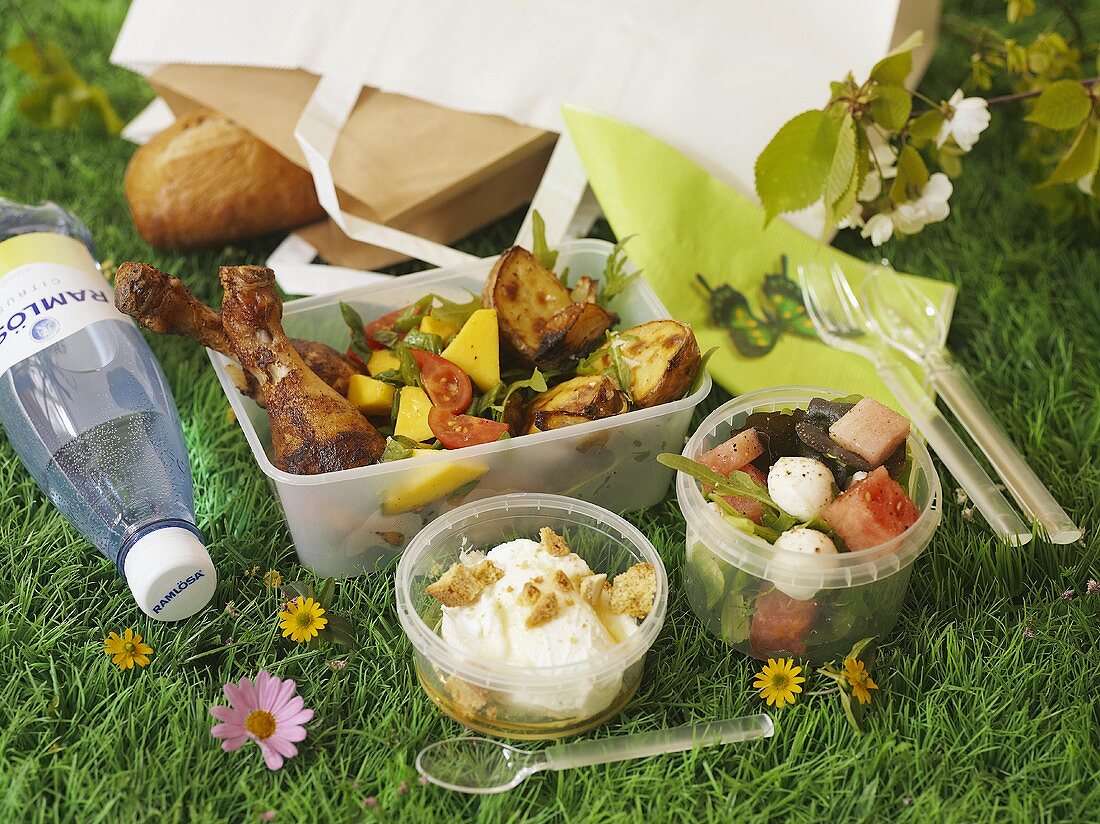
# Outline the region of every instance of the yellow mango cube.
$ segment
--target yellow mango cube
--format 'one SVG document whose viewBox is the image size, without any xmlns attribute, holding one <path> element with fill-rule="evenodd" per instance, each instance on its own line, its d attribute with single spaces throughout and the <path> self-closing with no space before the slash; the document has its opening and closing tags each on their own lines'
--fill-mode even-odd
<svg viewBox="0 0 1100 824">
<path fill-rule="evenodd" d="M 418 442 L 430 440 L 435 437 L 428 423 L 428 416 L 432 406 L 430 400 L 424 390 L 418 387 L 403 387 L 400 391 L 400 397 L 397 421 L 395 427 L 395 434 L 406 437 Z"/>
<path fill-rule="evenodd" d="M 422 320 L 420 326 L 420 331 L 425 333 L 438 335 L 441 339 L 445 341 L 459 330 L 459 325 L 445 321 L 441 321 L 427 314 Z"/>
<path fill-rule="evenodd" d="M 386 490 L 383 502 L 383 514 L 392 515 L 420 508 L 436 500 L 446 497 L 460 488 L 484 475 L 488 467 L 482 464 L 468 462 L 452 463 L 442 462 L 435 465 L 411 470 Z"/>
<path fill-rule="evenodd" d="M 400 360 L 390 349 L 380 349 L 373 351 L 367 363 L 367 369 L 369 374 L 373 377 L 385 371 L 400 369 Z"/>
<path fill-rule="evenodd" d="M 394 396 L 396 391 L 394 386 L 388 384 L 363 375 L 356 374 L 349 377 L 348 401 L 365 415 L 390 415 Z"/>
<path fill-rule="evenodd" d="M 495 309 L 479 309 L 474 312 L 441 354 L 446 359 L 465 371 L 482 392 L 488 391 L 500 383 L 500 350 L 497 314 Z"/>
</svg>

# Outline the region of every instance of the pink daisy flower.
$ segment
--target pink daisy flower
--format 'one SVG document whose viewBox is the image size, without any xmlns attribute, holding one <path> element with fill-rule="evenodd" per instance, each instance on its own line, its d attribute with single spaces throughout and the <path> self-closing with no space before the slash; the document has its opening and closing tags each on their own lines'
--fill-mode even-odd
<svg viewBox="0 0 1100 824">
<path fill-rule="evenodd" d="M 227 682 L 222 689 L 231 706 L 216 705 L 210 707 L 210 713 L 221 722 L 211 727 L 212 736 L 223 740 L 222 749 L 227 752 L 236 751 L 250 739 L 258 743 L 269 770 L 279 770 L 286 759 L 296 756 L 298 752 L 294 742 L 305 740 L 307 734 L 303 725 L 313 717 L 313 710 L 305 708 L 303 699 L 296 694 L 296 682 L 289 679 L 283 681 L 262 669 L 253 682 L 244 677 L 237 683 Z"/>
</svg>

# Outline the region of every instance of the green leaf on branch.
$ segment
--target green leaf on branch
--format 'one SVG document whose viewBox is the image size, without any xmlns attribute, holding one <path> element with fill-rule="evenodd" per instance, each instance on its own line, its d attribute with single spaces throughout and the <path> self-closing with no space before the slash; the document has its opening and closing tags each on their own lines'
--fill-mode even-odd
<svg viewBox="0 0 1100 824">
<path fill-rule="evenodd" d="M 826 187 L 826 227 L 835 227 L 849 216 L 855 207 L 869 169 L 869 142 L 862 126 L 849 117 L 842 125 L 833 167 L 830 171 L 830 177 Z M 853 143 L 851 150 L 852 161 L 845 187 L 838 195 L 830 186 L 842 146 L 848 142 L 847 130 L 851 122 L 851 136 Z"/>
<path fill-rule="evenodd" d="M 1062 80 L 1052 84 L 1043 90 L 1037 99 L 1034 107 L 1024 120 L 1055 130 L 1066 130 L 1074 128 L 1081 124 L 1089 114 L 1092 104 L 1088 91 L 1079 82 L 1072 80 Z"/>
<path fill-rule="evenodd" d="M 111 135 L 119 132 L 123 124 L 103 89 L 88 83 L 78 75 L 55 43 L 47 43 L 41 50 L 29 39 L 11 47 L 5 55 L 11 64 L 37 84 L 17 101 L 20 112 L 35 125 L 51 129 L 76 129 L 85 110 L 91 112 Z"/>
<path fill-rule="evenodd" d="M 825 183 L 824 198 L 827 205 L 831 205 L 841 199 L 850 186 L 856 163 L 856 127 L 854 119 L 849 113 L 840 123 L 837 142 Z"/>
<path fill-rule="evenodd" d="M 838 138 L 838 127 L 825 111 L 813 110 L 798 115 L 784 125 L 760 154 L 755 165 L 755 178 L 756 192 L 766 210 L 765 226 L 780 213 L 800 210 L 813 204 L 822 194 L 835 152 Z"/>
<path fill-rule="evenodd" d="M 899 152 L 897 164 L 897 174 L 890 191 L 890 198 L 897 204 L 904 203 L 919 197 L 929 179 L 929 175 L 925 162 L 919 153 L 911 145 L 907 145 Z"/>
<path fill-rule="evenodd" d="M 911 142 L 916 146 L 921 146 L 935 138 L 938 134 L 944 119 L 942 112 L 937 109 L 932 109 L 918 116 L 909 126 L 909 134 Z"/>
<path fill-rule="evenodd" d="M 1073 143 L 1046 180 L 1039 184 L 1037 188 L 1043 188 L 1058 184 L 1075 182 L 1095 171 L 1100 163 L 1100 124 L 1089 122 L 1084 125 L 1076 137 Z"/>
<path fill-rule="evenodd" d="M 1022 19 L 1035 13 L 1036 9 L 1034 0 L 1007 0 L 1007 5 L 1006 14 L 1008 22 L 1014 24 L 1018 22 Z"/>
<path fill-rule="evenodd" d="M 942 171 L 953 179 L 960 177 L 963 172 L 962 158 L 966 153 L 959 147 L 945 144 L 944 146 L 936 150 L 936 159 Z"/>
<path fill-rule="evenodd" d="M 923 32 L 919 30 L 912 34 L 888 55 L 875 64 L 870 73 L 870 78 L 881 84 L 899 86 L 903 85 L 912 68 L 912 51 L 923 44 Z"/>
<path fill-rule="evenodd" d="M 912 96 L 903 86 L 885 85 L 878 85 L 872 95 L 870 110 L 873 118 L 876 123 L 891 131 L 901 129 L 908 121 L 912 108 Z"/>
</svg>

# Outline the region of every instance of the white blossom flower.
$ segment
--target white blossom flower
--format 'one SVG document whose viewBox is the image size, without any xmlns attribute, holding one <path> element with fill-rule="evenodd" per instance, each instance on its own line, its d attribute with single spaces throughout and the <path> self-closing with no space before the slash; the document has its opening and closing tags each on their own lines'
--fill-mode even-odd
<svg viewBox="0 0 1100 824">
<path fill-rule="evenodd" d="M 980 97 L 964 98 L 962 90 L 960 89 L 955 92 L 947 103 L 950 112 L 941 125 L 936 140 L 937 147 L 941 147 L 952 136 L 957 144 L 964 152 L 969 152 L 978 140 L 979 136 L 989 125 L 991 118 L 987 101 Z"/>
<path fill-rule="evenodd" d="M 1085 194 L 1090 195 L 1092 194 L 1094 180 L 1097 172 L 1094 170 L 1077 180 L 1077 186 L 1079 190 Z"/>
<path fill-rule="evenodd" d="M 863 238 L 870 238 L 874 246 L 880 246 L 889 240 L 893 236 L 894 226 L 891 213 L 878 213 L 867 220 L 861 232 Z"/>
<path fill-rule="evenodd" d="M 953 191 L 953 185 L 945 173 L 938 172 L 931 175 L 917 200 L 899 204 L 895 210 L 874 215 L 866 221 L 861 232 L 862 238 L 870 238 L 873 245 L 877 247 L 888 241 L 895 232 L 905 235 L 911 235 L 919 232 L 928 224 L 942 221 L 948 216 L 950 209 L 948 200 Z"/>
</svg>

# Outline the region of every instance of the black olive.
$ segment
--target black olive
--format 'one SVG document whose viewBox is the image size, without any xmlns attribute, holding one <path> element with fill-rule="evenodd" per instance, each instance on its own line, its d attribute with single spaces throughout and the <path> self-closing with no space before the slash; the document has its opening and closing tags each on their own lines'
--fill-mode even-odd
<svg viewBox="0 0 1100 824">
<path fill-rule="evenodd" d="M 804 410 L 797 409 L 790 412 L 757 412 L 748 416 L 746 423 L 757 430 L 766 446 L 766 460 L 763 467 L 757 464 L 758 468 L 764 470 L 780 457 L 798 455 L 800 448 L 800 443 L 795 431 L 795 426 L 804 419 Z"/>
<path fill-rule="evenodd" d="M 826 430 L 853 408 L 856 404 L 824 400 L 820 398 L 814 398 L 808 403 L 805 418 L 817 426 Z"/>
<path fill-rule="evenodd" d="M 883 464 L 891 478 L 897 480 L 905 466 L 907 459 L 907 453 L 906 444 L 904 441 L 886 459 Z"/>
<path fill-rule="evenodd" d="M 795 426 L 796 435 L 806 446 L 855 471 L 871 472 L 875 467 L 860 456 L 841 447 L 832 440 L 823 429 L 803 420 Z"/>
</svg>

